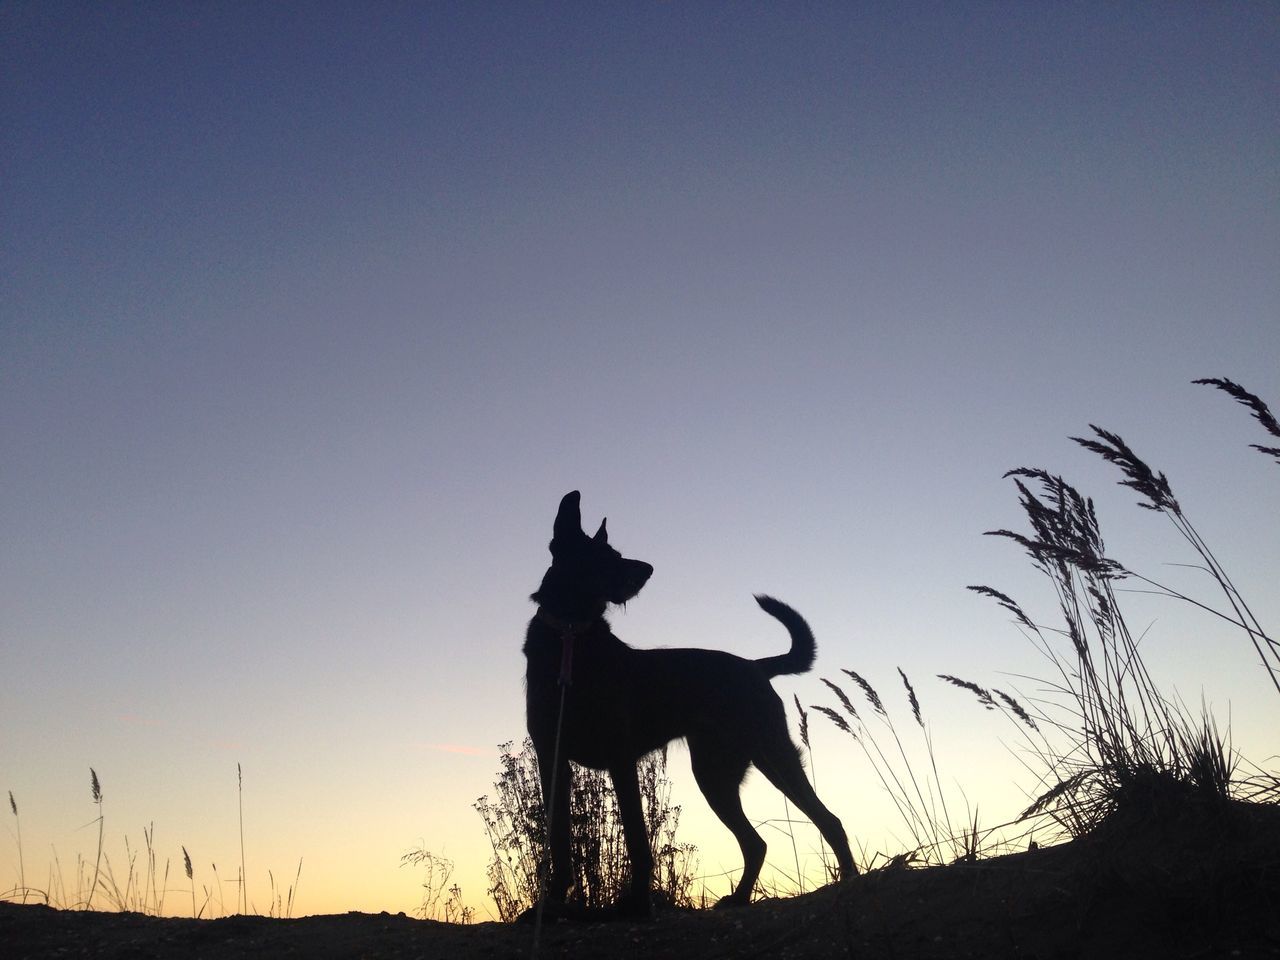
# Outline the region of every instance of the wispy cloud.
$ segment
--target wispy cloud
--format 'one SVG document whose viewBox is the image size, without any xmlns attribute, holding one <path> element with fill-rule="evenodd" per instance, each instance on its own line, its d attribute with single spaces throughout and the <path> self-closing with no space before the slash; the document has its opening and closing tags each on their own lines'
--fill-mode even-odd
<svg viewBox="0 0 1280 960">
<path fill-rule="evenodd" d="M 467 745 L 455 744 L 421 744 L 426 749 L 441 752 L 460 754 L 470 756 L 486 756 L 492 751 Z"/>
</svg>

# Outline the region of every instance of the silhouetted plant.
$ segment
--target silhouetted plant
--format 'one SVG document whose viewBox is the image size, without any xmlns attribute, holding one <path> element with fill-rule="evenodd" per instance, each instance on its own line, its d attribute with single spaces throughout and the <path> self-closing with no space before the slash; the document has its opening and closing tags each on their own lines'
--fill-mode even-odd
<svg viewBox="0 0 1280 960">
<path fill-rule="evenodd" d="M 1250 409 L 1253 415 L 1270 435 L 1280 440 L 1280 423 L 1270 410 L 1267 404 L 1238 384 L 1226 378 L 1205 378 L 1192 381 L 1196 384 L 1213 386 L 1227 393 L 1243 405 Z M 1257 444 L 1249 444 L 1252 448 L 1272 457 L 1280 464 L 1280 447 L 1267 447 Z"/>
<path fill-rule="evenodd" d="M 870 709 L 871 725 L 840 685 L 826 678 L 821 679 L 838 701 L 841 710 L 822 705 L 812 706 L 857 743 L 907 829 L 913 849 L 896 855 L 878 854 L 890 866 L 925 865 L 975 858 L 986 833 L 978 828 L 976 813 L 959 830 L 953 821 L 939 773 L 931 735 L 925 723 L 916 690 L 903 670 L 898 670 L 912 717 L 920 731 L 929 765 L 928 773 L 918 774 L 898 731 L 880 695 L 864 677 L 855 671 L 844 669 L 843 673 L 857 686 Z M 893 744 L 885 750 L 876 736 L 876 728 L 886 732 Z"/>
<path fill-rule="evenodd" d="M 489 891 L 501 920 L 512 920 L 538 901 L 546 852 L 546 826 L 535 752 L 527 737 L 519 753 L 512 753 L 510 742 L 500 745 L 501 770 L 494 784 L 496 800 L 482 795 L 474 805 L 481 816 L 495 856 L 488 867 Z M 614 904 L 626 887 L 628 872 L 625 841 L 613 789 L 605 773 L 573 764 L 573 785 L 570 798 L 571 850 L 574 871 L 568 898 L 570 903 L 590 909 Z M 676 840 L 680 808 L 670 803 L 670 784 L 665 775 L 665 751 L 659 751 L 640 759 L 639 778 L 647 829 L 654 858 L 653 893 L 675 906 L 691 906 L 695 846 Z"/>
<path fill-rule="evenodd" d="M 1135 489 L 1143 498 L 1138 505 L 1165 514 L 1200 558 L 1204 568 L 1218 584 L 1230 608 L 1230 614 L 1218 610 L 1110 560 L 1114 579 L 1130 577 L 1148 585 L 1163 595 L 1184 601 L 1227 620 L 1245 631 L 1258 654 L 1276 691 L 1280 694 L 1280 643 L 1267 635 L 1219 561 L 1188 519 L 1175 498 L 1163 473 L 1155 473 L 1116 435 L 1094 426 L 1093 430 L 1099 439 L 1071 438 L 1119 467 L 1127 478 L 1120 483 Z"/>
<path fill-rule="evenodd" d="M 300 856 L 294 883 L 290 885 L 287 891 L 287 895 L 276 892 L 274 877 L 269 869 L 269 876 L 273 893 L 274 905 L 269 915 L 277 917 L 291 918 L 294 900 L 300 881 L 300 874 L 303 860 Z"/>
<path fill-rule="evenodd" d="M 182 848 L 184 863 L 184 868 L 186 876 L 191 883 L 192 907 L 192 915 L 193 919 L 199 916 L 197 912 L 195 898 L 195 886 L 193 866 L 189 854 L 184 844 Z"/>
<path fill-rule="evenodd" d="M 1071 439 L 1119 467 L 1125 478 L 1119 482 L 1139 493 L 1139 506 L 1168 516 L 1226 597 L 1229 611 L 1219 610 L 1143 575 L 1107 555 L 1093 502 L 1062 478 L 1039 469 L 1010 470 L 1031 534 L 1000 530 L 990 532 L 1018 543 L 1054 587 L 1063 627 L 1041 627 L 1008 595 L 985 585 L 968 589 L 993 599 L 1014 616 L 1026 636 L 1043 652 L 1055 675 L 1048 685 L 1058 706 L 1066 709 L 1065 720 L 1047 704 L 1034 706 L 1035 719 L 1008 695 L 948 675 L 941 678 L 974 693 L 985 707 L 1005 712 L 1027 736 L 1046 768 L 1041 792 L 1022 817 L 1048 814 L 1075 837 L 1090 831 L 1128 798 L 1150 795 L 1152 783 L 1181 783 L 1209 796 L 1226 797 L 1251 783 L 1236 781 L 1237 757 L 1207 711 L 1197 720 L 1165 697 L 1148 671 L 1116 597 L 1116 582 L 1137 580 L 1155 594 L 1187 602 L 1245 631 L 1276 689 L 1280 693 L 1280 646 L 1264 630 L 1210 548 L 1188 520 L 1166 476 L 1145 463 L 1118 434 L 1092 426 L 1093 437 Z M 1269 430 L 1277 426 L 1265 404 L 1230 381 L 1208 380 L 1250 407 Z M 1274 791 L 1274 777 L 1249 785 L 1255 798 Z M 1062 736 L 1046 738 L 1041 727 Z"/>
<path fill-rule="evenodd" d="M 243 803 L 243 780 L 241 764 L 237 761 L 237 789 L 239 833 L 241 859 L 239 879 L 239 898 L 240 910 L 242 914 L 248 912 L 247 871 L 245 861 Z"/>
<path fill-rule="evenodd" d="M 470 924 L 474 917 L 474 909 L 462 903 L 462 891 L 457 883 L 449 883 L 455 865 L 452 860 L 432 853 L 421 845 L 401 857 L 401 864 L 422 867 L 426 871 L 423 883 L 423 901 L 416 911 L 423 919 L 439 920 L 450 923 Z"/>
<path fill-rule="evenodd" d="M 805 873 L 802 869 L 789 802 L 784 794 L 783 799 L 785 820 L 784 829 L 791 845 L 795 874 L 792 880 L 797 894 L 805 893 Z M 808 716 L 797 696 L 793 694 L 793 700 L 797 709 L 800 740 L 805 750 L 810 754 L 810 777 L 816 789 L 816 776 L 812 768 L 812 753 L 808 731 Z M 837 868 L 833 860 L 829 860 L 824 840 L 819 834 L 820 858 L 825 873 L 830 874 L 830 879 L 834 879 L 837 874 Z"/>
<path fill-rule="evenodd" d="M 23 903 L 26 903 L 28 892 L 25 879 L 25 867 L 23 855 L 19 812 L 12 790 L 9 790 L 9 801 L 11 810 L 15 818 L 15 827 L 19 864 L 19 888 L 22 892 Z"/>
<path fill-rule="evenodd" d="M 143 827 L 144 845 L 135 849 L 128 835 L 123 836 L 124 864 L 118 872 L 106 847 L 103 788 L 95 768 L 90 768 L 91 799 L 100 809 L 93 822 L 98 826 L 97 847 L 91 861 L 76 853 L 76 873 L 70 882 L 64 877 L 61 860 L 55 847 L 46 890 L 28 887 L 25 881 L 25 867 L 21 859 L 21 839 L 19 835 L 20 887 L 0 891 L 0 899 L 37 898 L 46 904 L 61 909 L 107 909 L 157 916 L 165 915 L 170 860 L 166 859 L 161 871 L 158 861 L 154 822 Z M 204 916 L 216 893 L 222 912 L 226 912 L 215 863 L 213 888 L 204 885 L 204 902 L 197 907 L 195 869 L 187 849 L 181 845 L 184 872 L 191 885 L 192 917 Z M 300 858 L 294 884 L 285 892 L 277 890 L 273 874 L 268 870 L 272 893 L 266 916 L 291 916 L 302 863 Z M 257 913 L 257 907 L 246 897 L 236 906 Z M 19 815 L 16 801 L 10 792 L 10 806 L 15 818 Z M 235 882 L 244 889 L 242 871 Z"/>
<path fill-rule="evenodd" d="M 90 909 L 98 884 L 102 860 L 104 820 L 102 809 L 103 796 L 99 779 L 95 771 L 91 766 L 91 794 L 93 801 L 99 808 L 99 814 L 97 818 L 98 830 L 98 844 L 94 875 L 89 891 L 84 903 L 84 909 Z"/>
</svg>

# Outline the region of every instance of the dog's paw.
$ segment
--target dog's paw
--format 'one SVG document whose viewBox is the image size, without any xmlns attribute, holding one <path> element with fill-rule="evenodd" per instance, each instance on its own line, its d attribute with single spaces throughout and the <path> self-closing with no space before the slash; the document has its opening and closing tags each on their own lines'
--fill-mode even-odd
<svg viewBox="0 0 1280 960">
<path fill-rule="evenodd" d="M 718 910 L 734 909 L 749 906 L 750 902 L 749 895 L 740 896 L 735 893 L 725 896 L 716 902 L 713 909 Z"/>
<path fill-rule="evenodd" d="M 617 902 L 617 913 L 620 918 L 631 919 L 646 919 L 652 916 L 652 902 L 648 891 L 628 893 Z"/>
<path fill-rule="evenodd" d="M 551 900 L 545 900 L 528 908 L 517 917 L 515 923 L 532 925 L 537 922 L 540 912 L 543 923 L 553 923 L 570 918 L 570 910 L 565 903 Z"/>
<path fill-rule="evenodd" d="M 834 878 L 835 882 L 844 882 L 859 877 L 861 874 L 856 862 L 850 856 L 847 861 L 840 863 Z"/>
</svg>

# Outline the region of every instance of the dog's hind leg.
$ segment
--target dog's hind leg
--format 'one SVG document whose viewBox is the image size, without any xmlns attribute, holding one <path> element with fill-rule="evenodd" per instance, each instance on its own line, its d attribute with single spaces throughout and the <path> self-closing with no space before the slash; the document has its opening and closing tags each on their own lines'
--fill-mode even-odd
<svg viewBox="0 0 1280 960">
<path fill-rule="evenodd" d="M 744 861 L 742 874 L 732 893 L 717 902 L 717 908 L 747 905 L 750 901 L 752 890 L 765 860 L 766 844 L 747 818 L 741 805 L 740 788 L 749 764 L 748 759 L 736 754 L 732 744 L 713 739 L 690 737 L 688 743 L 695 779 L 713 811 L 734 835 L 740 846 Z"/>
<path fill-rule="evenodd" d="M 784 729 L 780 735 L 776 734 L 763 740 L 752 759 L 757 768 L 803 813 L 812 821 L 835 853 L 841 879 L 846 879 L 858 873 L 849 846 L 846 833 L 841 822 L 822 802 L 812 787 L 804 770 L 797 750 Z"/>
<path fill-rule="evenodd" d="M 609 769 L 614 786 L 631 869 L 630 891 L 619 900 L 619 909 L 626 916 L 648 916 L 651 908 L 650 899 L 653 865 L 653 858 L 644 817 L 636 763 L 632 762 Z"/>
</svg>

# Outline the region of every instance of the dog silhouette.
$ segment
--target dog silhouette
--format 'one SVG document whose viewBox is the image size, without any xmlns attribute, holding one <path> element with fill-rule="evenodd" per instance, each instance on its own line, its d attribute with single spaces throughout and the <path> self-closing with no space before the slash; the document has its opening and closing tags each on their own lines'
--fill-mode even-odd
<svg viewBox="0 0 1280 960">
<path fill-rule="evenodd" d="M 747 905 L 765 858 L 766 844 L 742 810 L 739 790 L 749 766 L 753 765 L 815 824 L 835 854 L 842 878 L 857 872 L 842 823 L 819 799 L 809 782 L 788 731 L 784 708 L 770 681 L 777 675 L 803 673 L 812 667 L 817 646 L 809 626 L 794 609 L 768 596 L 756 596 L 757 603 L 788 630 L 792 641 L 788 653 L 754 660 L 711 649 L 634 649 L 615 636 L 604 616 L 608 607 L 634 599 L 653 573 L 651 564 L 624 557 L 610 545 L 604 520 L 593 537 L 582 531 L 579 491 L 563 497 L 553 526 L 552 561 L 532 599 L 539 606 L 528 626 L 525 644 L 528 730 L 536 751 L 549 827 L 550 870 L 544 905 L 563 905 L 570 884 L 569 761 L 609 772 L 614 786 L 631 868 L 630 886 L 617 906 L 626 915 L 648 914 L 653 858 L 642 810 L 636 763 L 641 757 L 681 737 L 687 742 L 695 779 L 711 808 L 735 836 L 743 852 L 743 872 L 733 891 L 716 906 Z"/>
</svg>

